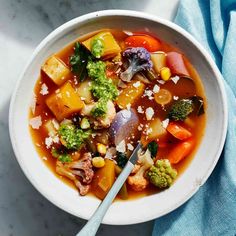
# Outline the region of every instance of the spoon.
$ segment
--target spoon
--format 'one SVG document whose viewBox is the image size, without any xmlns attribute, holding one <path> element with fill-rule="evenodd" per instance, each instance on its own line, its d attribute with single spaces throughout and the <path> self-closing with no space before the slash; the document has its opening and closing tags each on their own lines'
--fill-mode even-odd
<svg viewBox="0 0 236 236">
<path fill-rule="evenodd" d="M 81 231 L 76 234 L 76 236 L 92 236 L 96 235 L 96 233 L 108 209 L 122 186 L 133 169 L 134 166 L 137 160 L 137 154 L 138 150 L 142 147 L 140 143 L 136 146 L 136 147 L 129 159 L 129 160 L 124 168 L 116 180 L 108 193 L 104 199 L 90 219 L 82 229 Z"/>
</svg>

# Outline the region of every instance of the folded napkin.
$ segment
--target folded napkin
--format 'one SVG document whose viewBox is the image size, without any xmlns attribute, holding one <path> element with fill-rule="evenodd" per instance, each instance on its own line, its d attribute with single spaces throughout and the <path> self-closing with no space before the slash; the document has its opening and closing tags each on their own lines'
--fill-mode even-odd
<svg viewBox="0 0 236 236">
<path fill-rule="evenodd" d="M 175 22 L 189 32 L 206 48 L 213 58 L 222 74 L 225 84 L 228 101 L 229 113 L 228 130 L 227 137 L 223 152 L 215 169 L 207 181 L 191 199 L 185 204 L 173 212 L 156 220 L 153 232 L 153 236 L 162 235 L 191 236 L 208 235 L 206 236 L 228 235 L 232 236 L 236 235 L 236 97 L 235 99 L 236 91 L 236 0 L 180 0 L 180 3 Z"/>
</svg>

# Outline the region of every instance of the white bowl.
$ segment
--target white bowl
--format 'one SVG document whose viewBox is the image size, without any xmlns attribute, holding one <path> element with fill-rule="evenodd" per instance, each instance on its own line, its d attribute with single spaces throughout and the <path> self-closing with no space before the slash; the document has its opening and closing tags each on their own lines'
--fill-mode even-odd
<svg viewBox="0 0 236 236">
<path fill-rule="evenodd" d="M 88 14 L 74 19 L 64 24 L 55 30 L 44 39 L 35 50 L 26 67 L 21 75 L 13 94 L 10 107 L 9 126 L 11 139 L 15 154 L 20 165 L 26 176 L 39 192 L 44 195 L 47 199 L 62 209 L 74 215 L 85 219 L 89 219 L 101 201 L 93 197 L 80 197 L 77 191 L 65 184 L 52 173 L 38 156 L 32 141 L 28 125 L 28 115 L 33 89 L 40 73 L 40 67 L 47 57 L 82 35 L 103 28 L 117 28 L 134 31 L 147 30 L 157 34 L 163 40 L 179 48 L 190 60 L 198 72 L 202 80 L 206 93 L 208 106 L 206 111 L 207 117 L 207 122 L 205 134 L 194 158 L 192 162 L 171 188 L 156 194 L 133 200 L 125 201 L 117 201 L 112 204 L 105 217 L 102 223 L 119 225 L 132 224 L 147 221 L 164 215 L 175 209 L 187 201 L 199 188 L 207 179 L 213 170 L 218 160 L 223 147 L 226 135 L 227 123 L 227 112 L 226 97 L 220 73 L 210 56 L 196 40 L 188 33 L 178 26 L 170 22 L 151 15 L 133 11 L 115 10 L 107 10 Z"/>
</svg>

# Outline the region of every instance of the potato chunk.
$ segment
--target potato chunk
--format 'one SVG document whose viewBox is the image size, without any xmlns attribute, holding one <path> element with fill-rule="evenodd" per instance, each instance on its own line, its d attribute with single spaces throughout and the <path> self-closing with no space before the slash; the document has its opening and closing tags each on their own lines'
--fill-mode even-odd
<svg viewBox="0 0 236 236">
<path fill-rule="evenodd" d="M 119 45 L 116 41 L 113 36 L 110 32 L 101 32 L 92 37 L 88 39 L 81 43 L 87 48 L 87 49 L 91 51 L 91 47 L 92 41 L 93 39 L 97 38 L 101 39 L 104 43 L 104 50 L 102 56 L 102 57 L 107 59 L 110 58 L 115 57 L 121 50 L 120 46 Z"/>
<path fill-rule="evenodd" d="M 42 69 L 53 82 L 59 86 L 63 84 L 67 79 L 69 79 L 71 73 L 69 68 L 58 58 L 55 56 L 51 56 L 45 63 L 42 67 Z"/>
<path fill-rule="evenodd" d="M 51 95 L 47 98 L 46 103 L 49 108 L 53 113 L 57 119 L 59 121 L 64 120 L 62 119 L 66 118 L 74 113 L 78 112 L 83 108 L 84 104 L 83 102 L 72 86 L 70 82 L 68 82 L 62 86 Z"/>
</svg>

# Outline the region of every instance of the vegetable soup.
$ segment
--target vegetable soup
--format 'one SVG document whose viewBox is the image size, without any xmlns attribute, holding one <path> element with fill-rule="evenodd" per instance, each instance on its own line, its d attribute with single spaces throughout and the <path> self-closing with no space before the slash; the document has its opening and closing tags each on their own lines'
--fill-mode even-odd
<svg viewBox="0 0 236 236">
<path fill-rule="evenodd" d="M 106 29 L 81 37 L 47 59 L 42 66 L 40 76 L 35 85 L 32 103 L 30 107 L 29 124 L 34 144 L 41 158 L 58 177 L 78 190 L 81 196 L 91 194 L 103 199 L 126 164 L 138 142 L 142 142 L 142 148 L 138 153 L 138 161 L 129 177 L 121 189 L 117 197 L 121 199 L 128 199 L 154 193 L 170 187 L 184 170 L 194 156 L 203 135 L 206 121 L 205 109 L 206 103 L 203 86 L 197 73 L 187 58 L 176 48 L 159 39 L 157 35 Z"/>
</svg>

